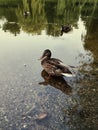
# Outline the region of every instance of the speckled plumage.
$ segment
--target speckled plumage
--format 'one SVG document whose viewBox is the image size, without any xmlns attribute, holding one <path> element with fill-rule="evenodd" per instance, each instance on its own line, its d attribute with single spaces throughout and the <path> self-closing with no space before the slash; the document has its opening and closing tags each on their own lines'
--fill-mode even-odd
<svg viewBox="0 0 98 130">
<path fill-rule="evenodd" d="M 70 70 L 70 66 L 66 65 L 64 65 L 62 61 L 58 59 L 54 58 L 51 58 L 51 51 L 48 49 L 46 49 L 43 53 L 42 57 L 40 58 L 42 67 L 46 70 L 45 71 L 50 75 L 48 76 L 63 76 L 72 77 L 73 75 L 72 71 Z"/>
</svg>

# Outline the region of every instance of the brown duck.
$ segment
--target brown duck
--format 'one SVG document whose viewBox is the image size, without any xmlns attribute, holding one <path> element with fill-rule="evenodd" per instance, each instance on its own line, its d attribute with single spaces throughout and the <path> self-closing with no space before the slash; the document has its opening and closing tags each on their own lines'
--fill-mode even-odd
<svg viewBox="0 0 98 130">
<path fill-rule="evenodd" d="M 41 60 L 41 64 L 44 69 L 49 75 L 49 77 L 52 76 L 62 76 L 71 77 L 75 76 L 72 70 L 72 67 L 67 65 L 64 65 L 62 61 L 58 59 L 54 58 L 51 58 L 51 51 L 48 49 L 46 49 L 43 53 L 42 57 L 39 59 Z"/>
</svg>

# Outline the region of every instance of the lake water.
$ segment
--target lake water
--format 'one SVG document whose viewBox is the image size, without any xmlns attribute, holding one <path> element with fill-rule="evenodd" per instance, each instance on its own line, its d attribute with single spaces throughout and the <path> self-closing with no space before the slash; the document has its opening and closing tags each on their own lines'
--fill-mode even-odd
<svg viewBox="0 0 98 130">
<path fill-rule="evenodd" d="M 98 4 L 95 0 L 95 2 L 75 2 L 63 0 L 52 1 L 50 0 L 41 1 L 27 0 L 20 0 L 17 4 L 17 1 L 6 0 L 6 2 L 2 0 L 0 3 L 0 130 L 86 130 L 97 130 L 98 126 L 98 70 Z M 56 77 L 51 77 L 48 81 L 47 79 L 48 75 L 43 69 L 39 60 L 42 54 L 45 49 L 50 49 L 52 53 L 52 57 L 58 58 L 68 65 L 75 66 L 76 77 L 72 78 L 68 78 L 64 77 L 60 78 Z M 63 33 L 61 36 L 61 25 L 66 25 L 68 24 L 72 26 L 72 30 L 67 33 Z M 24 11 L 29 11 L 28 15 L 24 16 Z"/>
</svg>

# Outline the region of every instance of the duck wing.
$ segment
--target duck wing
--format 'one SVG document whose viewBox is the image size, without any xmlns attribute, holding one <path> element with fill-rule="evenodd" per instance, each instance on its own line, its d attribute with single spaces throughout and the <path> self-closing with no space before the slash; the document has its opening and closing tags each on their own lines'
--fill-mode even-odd
<svg viewBox="0 0 98 130">
<path fill-rule="evenodd" d="M 54 62 L 58 64 L 64 63 L 60 60 L 55 58 L 51 58 L 50 61 L 52 62 Z"/>
<path fill-rule="evenodd" d="M 67 68 L 75 68 L 70 66 L 66 64 L 65 64 L 60 60 L 55 58 L 51 58 L 49 61 L 54 64 L 57 64 Z"/>
<path fill-rule="evenodd" d="M 77 68 L 76 67 L 69 65 L 68 65 L 64 63 L 60 60 L 55 58 L 51 58 L 50 60 L 51 62 L 59 64 L 59 65 L 64 66 L 70 70 L 74 71 L 73 70 L 73 68 Z"/>
<path fill-rule="evenodd" d="M 63 63 L 61 60 L 53 58 L 52 58 L 48 61 L 49 63 L 50 64 L 56 67 L 56 71 L 55 69 L 56 72 L 54 73 L 58 72 L 58 73 L 63 75 L 64 76 L 71 77 L 75 76 L 75 74 L 73 68 L 74 68 L 72 65 L 72 67 Z"/>
<path fill-rule="evenodd" d="M 65 69 L 66 70 L 70 70 L 71 66 L 65 64 L 60 60 L 55 58 L 51 58 L 49 61 L 49 63 L 50 63 L 58 67 L 59 67 L 64 70 Z"/>
<path fill-rule="evenodd" d="M 58 67 L 52 62 L 49 60 L 43 64 L 43 67 L 48 74 L 51 75 L 57 75 L 58 71 L 57 73 L 58 69 Z M 61 73 L 60 70 L 59 72 Z"/>
<path fill-rule="evenodd" d="M 52 59 L 47 62 L 50 64 L 51 64 L 51 66 L 55 67 L 56 71 L 60 70 L 59 71 L 59 73 L 67 73 L 71 74 L 73 73 L 69 70 L 68 66 L 65 66 L 62 61 L 61 61 L 57 59 Z"/>
<path fill-rule="evenodd" d="M 42 65 L 45 70 L 48 74 L 53 76 L 53 75 L 57 76 L 61 76 L 61 75 L 69 77 L 72 77 L 73 75 L 72 71 L 70 70 L 68 65 L 64 65 L 62 61 L 58 59 L 52 58 L 48 60 L 45 60 Z"/>
</svg>

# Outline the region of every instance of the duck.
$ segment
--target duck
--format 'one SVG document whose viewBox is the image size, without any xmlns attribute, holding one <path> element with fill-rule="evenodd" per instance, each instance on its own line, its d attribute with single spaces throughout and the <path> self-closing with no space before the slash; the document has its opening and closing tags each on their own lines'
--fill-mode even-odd
<svg viewBox="0 0 98 130">
<path fill-rule="evenodd" d="M 62 25 L 62 31 L 64 32 L 68 32 L 72 29 L 71 26 L 72 25 Z"/>
<path fill-rule="evenodd" d="M 49 77 L 52 76 L 63 76 L 70 77 L 74 77 L 75 75 L 72 70 L 73 66 L 66 65 L 60 60 L 55 58 L 51 58 L 52 53 L 51 52 L 49 49 L 48 49 L 44 50 L 44 51 L 40 59 L 38 60 L 41 60 L 41 64 L 45 71 L 48 73 Z"/>
<path fill-rule="evenodd" d="M 61 31 L 61 35 L 63 35 L 63 32 L 67 33 L 73 28 L 69 25 L 63 25 L 60 27 L 62 27 Z"/>
</svg>

